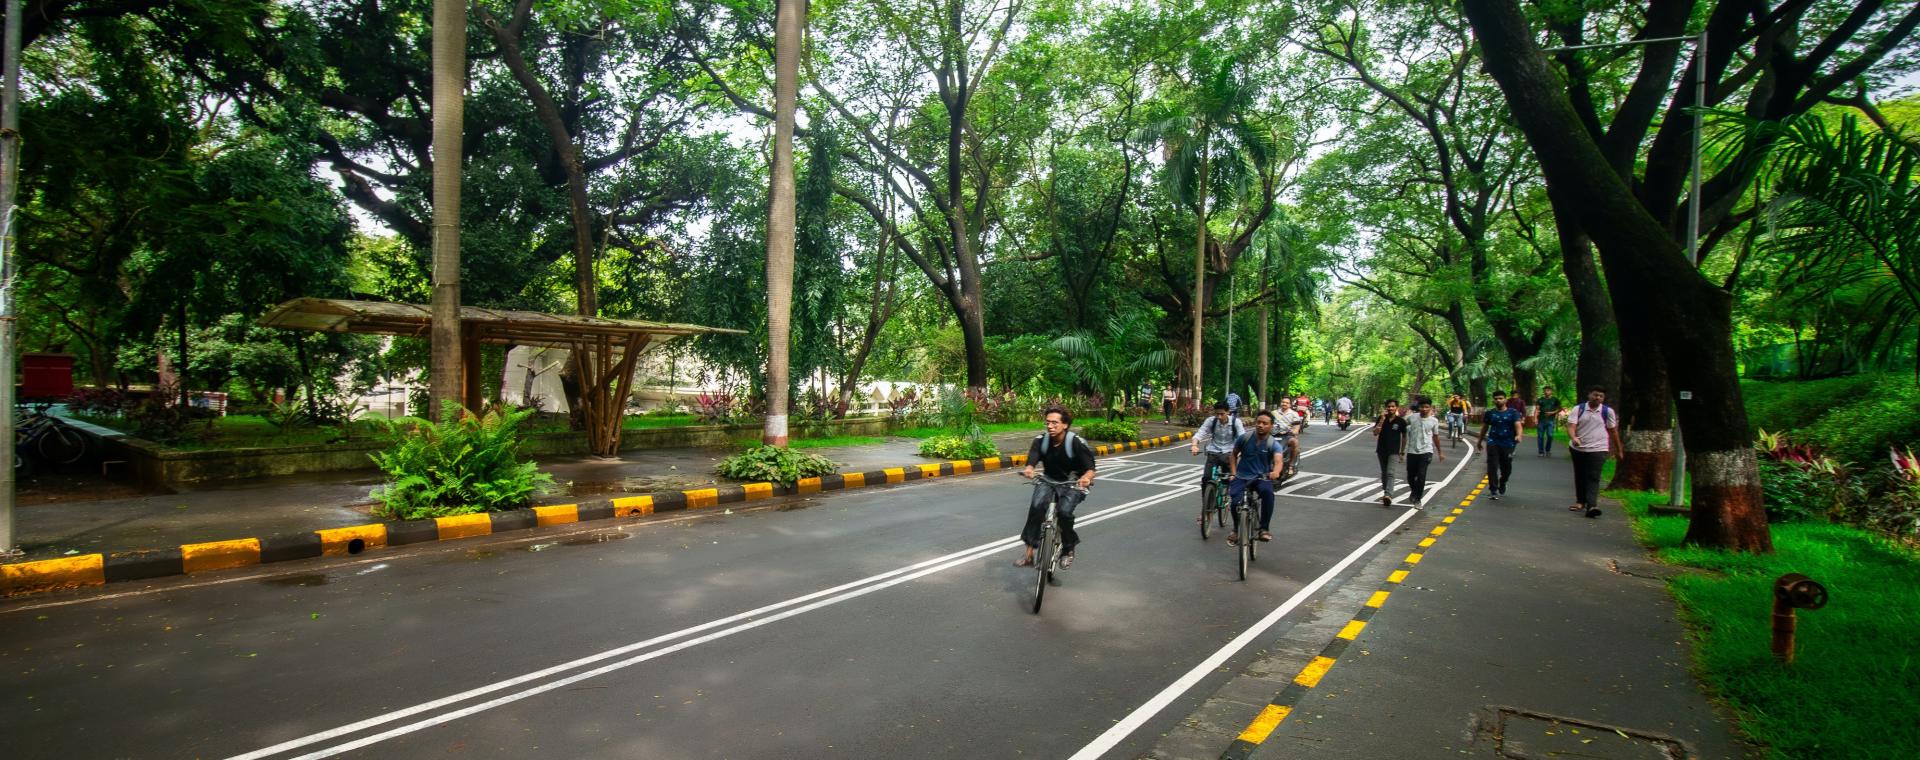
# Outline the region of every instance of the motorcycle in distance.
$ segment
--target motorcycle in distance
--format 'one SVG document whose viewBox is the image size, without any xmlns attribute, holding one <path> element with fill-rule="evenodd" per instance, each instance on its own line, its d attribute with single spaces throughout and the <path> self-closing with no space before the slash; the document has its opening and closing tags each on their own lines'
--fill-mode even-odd
<svg viewBox="0 0 1920 760">
<path fill-rule="evenodd" d="M 1351 412 L 1345 411 L 1337 411 L 1335 415 L 1335 422 L 1339 429 L 1343 431 L 1347 430 L 1351 422 Z"/>
</svg>

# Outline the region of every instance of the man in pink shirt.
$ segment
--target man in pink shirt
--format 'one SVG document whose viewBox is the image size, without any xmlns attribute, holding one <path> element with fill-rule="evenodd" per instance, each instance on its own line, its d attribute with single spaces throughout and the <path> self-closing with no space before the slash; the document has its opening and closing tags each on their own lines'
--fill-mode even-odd
<svg viewBox="0 0 1920 760">
<path fill-rule="evenodd" d="M 1571 453 L 1575 471 L 1575 503 L 1569 507 L 1569 511 L 1582 512 L 1588 517 L 1597 518 L 1602 513 L 1598 507 L 1601 473 L 1609 457 L 1617 457 L 1622 449 L 1618 433 L 1617 414 L 1605 404 L 1606 392 L 1597 386 L 1590 389 L 1586 403 L 1574 407 L 1569 416 L 1569 434 Z"/>
</svg>

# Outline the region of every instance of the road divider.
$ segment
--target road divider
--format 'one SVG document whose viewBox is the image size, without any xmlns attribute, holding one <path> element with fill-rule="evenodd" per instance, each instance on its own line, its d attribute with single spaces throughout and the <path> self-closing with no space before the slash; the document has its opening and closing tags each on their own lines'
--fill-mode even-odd
<svg viewBox="0 0 1920 760">
<path fill-rule="evenodd" d="M 168 548 L 107 552 L 0 565 L 0 596 L 10 597 L 119 582 L 232 569 L 272 562 L 356 554 L 385 547 L 475 537 L 545 526 L 708 508 L 787 495 L 814 493 L 994 471 L 1026 464 L 1025 454 L 918 464 L 866 472 L 843 473 L 803 479 L 791 487 L 763 482 L 618 497 L 587 502 L 407 521 L 391 521 L 289 534 L 178 545 Z M 1165 446 L 1191 437 L 1191 431 L 1171 435 L 1094 447 L 1098 456 Z"/>
</svg>

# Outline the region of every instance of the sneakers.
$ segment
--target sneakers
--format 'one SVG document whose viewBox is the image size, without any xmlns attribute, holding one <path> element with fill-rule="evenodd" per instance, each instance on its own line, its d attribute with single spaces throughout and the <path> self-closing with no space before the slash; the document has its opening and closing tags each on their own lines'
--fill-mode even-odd
<svg viewBox="0 0 1920 760">
<path fill-rule="evenodd" d="M 1598 507 L 1586 509 L 1585 515 L 1589 518 L 1597 518 L 1601 516 L 1602 512 Z"/>
<path fill-rule="evenodd" d="M 1062 555 L 1060 569 L 1065 569 L 1070 568 L 1074 561 L 1075 555 L 1070 552 Z"/>
<path fill-rule="evenodd" d="M 1388 507 L 1392 506 L 1392 501 L 1390 497 L 1382 495 L 1378 500 L 1382 505 L 1384 507 Z"/>
<path fill-rule="evenodd" d="M 1499 490 L 1490 491 L 1491 495 L 1490 499 L 1496 501 L 1502 499 L 1502 494 Z"/>
</svg>

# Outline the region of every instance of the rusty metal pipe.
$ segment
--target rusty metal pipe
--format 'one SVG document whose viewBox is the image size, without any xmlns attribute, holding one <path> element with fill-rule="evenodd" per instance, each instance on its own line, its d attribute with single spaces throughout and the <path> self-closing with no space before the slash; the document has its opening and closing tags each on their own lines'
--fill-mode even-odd
<svg viewBox="0 0 1920 760">
<path fill-rule="evenodd" d="M 1782 664 L 1791 664 L 1794 659 L 1797 620 L 1796 609 L 1819 609 L 1827 603 L 1827 592 L 1823 585 L 1801 574 L 1789 573 L 1778 578 L 1774 585 L 1774 595 L 1771 651 Z"/>
</svg>

